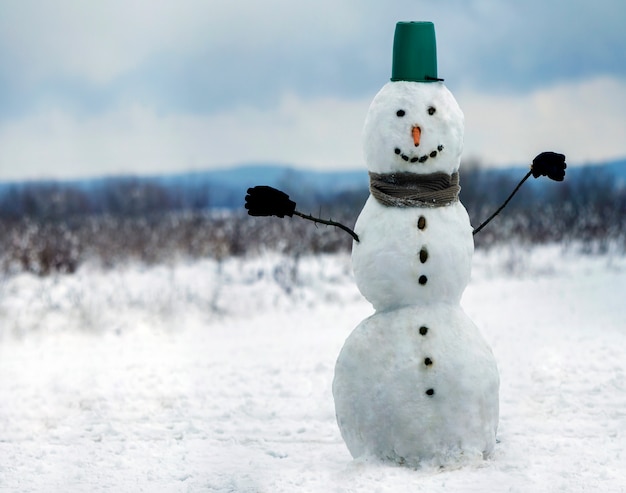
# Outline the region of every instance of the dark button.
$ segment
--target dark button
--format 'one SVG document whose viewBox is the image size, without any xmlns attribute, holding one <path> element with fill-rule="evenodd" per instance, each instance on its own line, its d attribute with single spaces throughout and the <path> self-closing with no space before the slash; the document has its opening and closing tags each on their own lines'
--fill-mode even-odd
<svg viewBox="0 0 626 493">
<path fill-rule="evenodd" d="M 421 275 L 418 280 L 419 284 L 424 285 L 426 284 L 428 280 L 426 276 L 425 275 Z"/>
<path fill-rule="evenodd" d="M 424 326 L 421 326 L 419 330 L 420 334 L 422 335 L 426 335 L 428 331 L 428 327 Z"/>
<path fill-rule="evenodd" d="M 434 395 L 435 392 L 434 389 L 429 389 L 426 391 L 426 395 L 430 396 Z"/>
<path fill-rule="evenodd" d="M 417 223 L 417 227 L 421 230 L 423 230 L 426 226 L 426 220 L 424 216 L 420 216 Z"/>
<path fill-rule="evenodd" d="M 428 257 L 428 253 L 426 248 L 424 247 L 423 246 L 419 253 L 420 262 L 423 263 L 424 263 L 427 261 Z"/>
<path fill-rule="evenodd" d="M 433 363 L 432 359 L 427 357 L 426 359 L 425 357 L 424 364 L 427 366 L 429 366 L 433 364 Z"/>
</svg>

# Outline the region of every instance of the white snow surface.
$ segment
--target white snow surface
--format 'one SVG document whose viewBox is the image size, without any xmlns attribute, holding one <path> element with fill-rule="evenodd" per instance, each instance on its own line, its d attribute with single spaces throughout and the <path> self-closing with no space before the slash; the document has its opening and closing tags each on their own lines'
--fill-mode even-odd
<svg viewBox="0 0 626 493">
<path fill-rule="evenodd" d="M 474 254 L 472 279 L 460 302 L 494 351 L 501 377 L 498 440 L 492 458 L 446 468 L 396 466 L 370 459 L 352 460 L 336 424 L 331 389 L 335 362 L 346 337 L 373 309 L 359 294 L 352 277 L 349 254 L 295 259 L 268 254 L 259 259 L 191 262 L 152 267 L 129 265 L 106 271 L 86 264 L 75 275 L 40 278 L 25 274 L 0 279 L 0 492 L 102 491 L 199 492 L 443 492 L 488 491 L 539 492 L 626 491 L 626 257 L 615 255 L 586 256 L 554 246 L 530 249 L 504 248 Z"/>
</svg>

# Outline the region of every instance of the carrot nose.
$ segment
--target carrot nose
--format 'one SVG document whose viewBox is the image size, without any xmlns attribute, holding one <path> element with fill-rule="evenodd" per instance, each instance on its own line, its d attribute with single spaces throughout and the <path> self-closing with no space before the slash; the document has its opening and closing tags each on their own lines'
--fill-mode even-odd
<svg viewBox="0 0 626 493">
<path fill-rule="evenodd" d="M 417 147 L 420 144 L 421 130 L 419 126 L 413 126 L 412 129 L 412 134 L 415 146 Z"/>
</svg>

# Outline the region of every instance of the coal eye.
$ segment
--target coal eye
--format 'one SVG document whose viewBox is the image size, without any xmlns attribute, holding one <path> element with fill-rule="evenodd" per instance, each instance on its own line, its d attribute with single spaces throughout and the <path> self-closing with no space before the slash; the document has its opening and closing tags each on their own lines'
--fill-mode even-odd
<svg viewBox="0 0 626 493">
<path fill-rule="evenodd" d="M 436 109 L 432 106 L 428 108 L 428 113 L 429 115 L 433 115 L 436 111 Z"/>
<path fill-rule="evenodd" d="M 396 114 L 398 117 L 402 117 L 406 114 L 404 110 L 401 109 L 397 111 Z"/>
</svg>

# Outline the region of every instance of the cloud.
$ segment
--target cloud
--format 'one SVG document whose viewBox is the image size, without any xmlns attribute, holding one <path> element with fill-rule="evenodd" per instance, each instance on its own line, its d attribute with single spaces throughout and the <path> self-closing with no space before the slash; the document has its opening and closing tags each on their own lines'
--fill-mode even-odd
<svg viewBox="0 0 626 493">
<path fill-rule="evenodd" d="M 244 162 L 277 162 L 322 169 L 363 169 L 361 129 L 372 96 L 351 101 L 335 98 L 304 99 L 292 94 L 284 96 L 276 107 L 262 109 L 252 106 L 243 106 L 210 115 L 185 113 L 161 115 L 148 106 L 134 105 L 95 115 L 77 118 L 59 110 L 44 111 L 9 123 L 0 124 L 0 179 L 87 176 L 106 174 L 167 172 L 229 166 Z M 465 158 L 477 157 L 490 166 L 527 163 L 538 153 L 545 150 L 564 152 L 572 164 L 611 159 L 626 155 L 626 120 L 626 81 L 609 78 L 598 78 L 590 81 L 557 85 L 520 96 L 463 91 L 455 94 L 466 116 Z"/>
<path fill-rule="evenodd" d="M 292 57 L 299 52 L 302 58 L 313 50 L 322 53 L 349 44 L 356 44 L 362 37 L 364 25 L 358 20 L 365 16 L 353 2 L 340 3 L 324 0 L 312 4 L 278 0 L 232 2 L 211 0 L 183 0 L 176 2 L 165 0 L 109 0 L 105 2 L 77 2 L 70 0 L 58 0 L 53 3 L 40 0 L 22 0 L 4 8 L 0 21 L 0 44 L 3 56 L 15 64 L 12 74 L 27 83 L 52 78 L 77 77 L 95 85 L 105 85 L 156 57 L 179 57 L 191 61 L 205 55 L 209 63 L 227 56 L 234 60 L 241 57 L 248 61 L 258 57 L 279 59 L 287 54 Z M 302 59 L 303 64 L 315 61 Z"/>
<path fill-rule="evenodd" d="M 230 2 L 222 0 L 113 0 L 101 2 L 22 0 L 3 7 L 0 27 L 0 113 L 18 114 L 46 105 L 68 104 L 71 111 L 94 112 L 113 105 L 146 104 L 161 112 L 192 111 L 206 113 L 241 104 L 276 105 L 284 93 L 293 92 L 304 98 L 337 97 L 357 99 L 372 93 L 389 74 L 393 28 L 396 20 L 431 19 L 437 25 L 440 74 L 456 86 L 520 93 L 573 78 L 579 80 L 600 75 L 626 75 L 626 36 L 621 24 L 626 15 L 626 4 L 620 0 L 571 1 L 565 9 L 561 3 L 538 0 L 508 2 L 445 0 L 439 2 L 400 0 L 383 3 L 370 0 L 299 2 L 280 0 Z"/>
<path fill-rule="evenodd" d="M 38 106 L 65 103 L 67 93 L 78 93 L 73 109 L 89 111 L 94 110 L 87 95 L 109 100 L 111 104 L 147 103 L 162 111 L 176 111 L 183 108 L 210 111 L 255 98 L 262 104 L 268 96 L 274 100 L 287 88 L 305 93 L 318 87 L 331 93 L 338 79 L 351 79 L 351 68 L 355 67 L 354 79 L 359 81 L 359 50 L 353 50 L 362 40 L 364 13 L 351 2 L 345 4 L 324 0 L 314 3 L 300 3 L 283 0 L 229 2 L 192 0 L 174 2 L 163 0 L 113 0 L 105 2 L 90 2 L 22 0 L 4 8 L 0 20 L 0 89 L 0 112 L 18 113 L 32 110 L 35 102 Z"/>
<path fill-rule="evenodd" d="M 368 103 L 325 99 L 306 101 L 287 95 L 276 108 L 264 111 L 253 107 L 241 107 L 234 110 L 213 115 L 174 114 L 160 115 L 145 106 L 133 106 L 86 118 L 75 118 L 58 111 L 49 111 L 25 118 L 16 123 L 0 125 L 0 179 L 88 176 L 105 174 L 169 172 L 230 165 L 248 161 L 283 162 L 315 167 L 344 169 L 360 164 L 360 131 Z"/>
<path fill-rule="evenodd" d="M 607 75 L 626 76 L 626 37 L 623 27 L 623 21 L 626 17 L 626 3 L 616 0 L 605 0 L 594 2 L 583 0 L 573 0 L 566 3 L 529 0 L 522 2 L 496 2 L 484 0 L 471 2 L 467 14 L 469 21 L 455 34 L 446 39 L 446 52 L 453 54 L 453 73 L 456 78 L 465 74 L 463 83 L 486 87 L 504 92 L 525 92 L 569 80 L 581 80 Z"/>
<path fill-rule="evenodd" d="M 510 96 L 481 93 L 461 93 L 457 98 L 464 109 L 466 117 L 466 155 L 483 156 L 488 164 L 507 163 L 526 163 L 540 151 L 553 150 L 565 153 L 570 163 L 596 162 L 626 156 L 626 119 L 626 80 L 603 77 L 593 79 L 581 82 L 556 85 L 521 96 Z"/>
<path fill-rule="evenodd" d="M 576 161 L 610 158 L 626 154 L 624 143 L 626 59 L 625 2 L 614 0 L 555 2 L 497 2 L 486 0 L 394 0 L 387 2 L 364 0 L 297 2 L 290 0 L 178 0 L 113 0 L 93 2 L 24 0 L 3 3 L 0 18 L 0 178 L 91 175 L 103 173 L 170 171 L 228 165 L 243 161 L 278 161 L 321 168 L 362 167 L 360 130 L 369 101 L 390 76 L 393 31 L 396 20 L 434 20 L 437 32 L 439 74 L 458 98 L 467 116 L 466 151 L 491 163 L 525 162 L 542 148 L 560 147 Z"/>
</svg>

